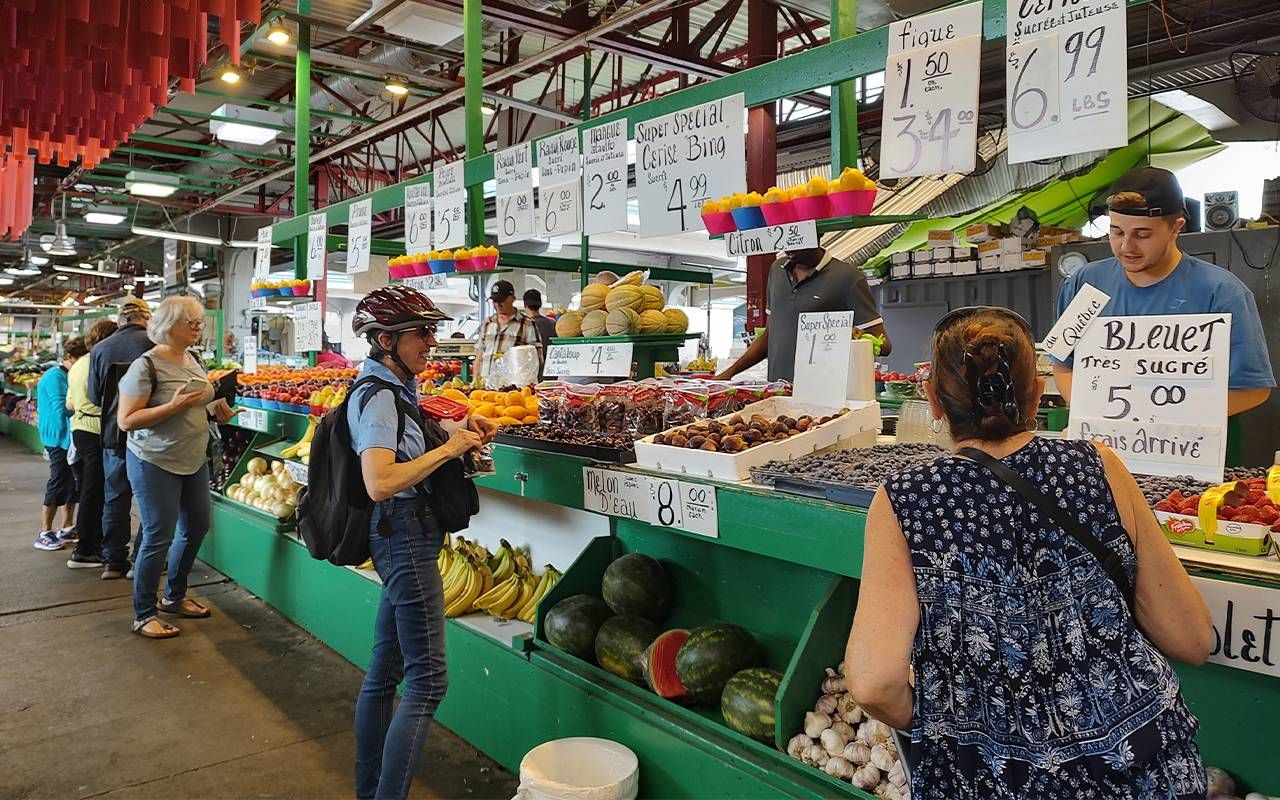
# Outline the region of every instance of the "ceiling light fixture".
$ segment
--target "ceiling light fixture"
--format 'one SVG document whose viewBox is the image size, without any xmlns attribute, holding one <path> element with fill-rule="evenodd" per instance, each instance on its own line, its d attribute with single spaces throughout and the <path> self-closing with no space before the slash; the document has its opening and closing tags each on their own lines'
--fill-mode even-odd
<svg viewBox="0 0 1280 800">
<path fill-rule="evenodd" d="M 213 116 L 229 118 L 237 121 L 217 120 L 210 120 L 209 125 L 210 132 L 220 141 L 257 145 L 264 145 L 276 139 L 279 132 L 273 127 L 263 127 L 264 125 L 283 126 L 283 116 L 276 112 L 229 104 L 224 104 L 213 111 Z"/>
<path fill-rule="evenodd" d="M 231 240 L 226 243 L 227 245 L 233 248 L 252 249 L 256 249 L 259 243 L 255 240 Z"/>
<path fill-rule="evenodd" d="M 84 221 L 91 224 L 110 225 L 115 225 L 127 218 L 127 210 L 118 207 L 102 205 L 91 205 L 84 215 Z"/>
<path fill-rule="evenodd" d="M 60 274 L 54 276 L 56 281 L 66 281 L 70 279 L 69 276 Z"/>
<path fill-rule="evenodd" d="M 135 225 L 131 226 L 131 232 L 136 235 L 152 236 L 156 238 L 167 239 L 217 246 L 221 246 L 225 243 L 220 239 L 215 237 L 176 231 L 165 230 Z"/>
<path fill-rule="evenodd" d="M 167 197 L 175 193 L 179 187 L 179 180 L 178 176 L 166 173 L 141 170 L 132 170 L 126 174 L 125 185 L 130 194 L 137 196 L 156 197 L 160 198 Z"/>
<path fill-rule="evenodd" d="M 219 79 L 223 82 L 230 85 L 235 85 L 241 82 L 242 76 L 238 68 L 232 64 L 228 64 L 223 67 L 219 73 Z"/>
<path fill-rule="evenodd" d="M 60 220 L 55 223 L 55 232 L 52 237 L 41 237 L 41 249 L 53 256 L 67 256 L 76 254 L 75 239 L 67 234 L 65 222 Z"/>
<path fill-rule="evenodd" d="M 58 272 L 86 275 L 105 278 L 119 278 L 120 274 L 113 270 L 86 268 L 82 266 L 59 265 L 55 264 L 53 269 Z"/>
<path fill-rule="evenodd" d="M 291 36 L 290 32 L 281 19 L 277 18 L 278 19 L 269 26 L 266 37 L 271 43 L 282 46 L 287 44 L 291 41 Z"/>
<path fill-rule="evenodd" d="M 398 97 L 407 95 L 410 91 L 405 78 L 397 75 L 389 74 L 384 77 L 384 85 L 386 90 L 391 94 Z"/>
<path fill-rule="evenodd" d="M 492 105 L 486 104 L 481 104 L 481 114 L 485 116 L 492 116 L 496 113 L 496 109 Z"/>
<path fill-rule="evenodd" d="M 0 277 L 0 286 L 6 286 L 13 285 L 15 281 L 14 278 L 8 277 Z"/>
<path fill-rule="evenodd" d="M 13 267 L 4 268 L 4 273 L 8 275 L 22 277 L 28 277 L 41 274 L 41 270 L 37 269 L 20 267 L 15 266 Z"/>
<path fill-rule="evenodd" d="M 28 255 L 27 262 L 34 266 L 43 266 L 49 264 L 50 260 L 48 257 L 39 255 Z"/>
</svg>

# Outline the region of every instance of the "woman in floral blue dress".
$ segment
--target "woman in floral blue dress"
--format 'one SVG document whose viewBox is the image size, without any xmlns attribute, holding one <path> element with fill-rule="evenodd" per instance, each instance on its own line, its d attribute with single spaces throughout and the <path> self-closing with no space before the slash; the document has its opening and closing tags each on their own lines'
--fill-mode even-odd
<svg viewBox="0 0 1280 800">
<path fill-rule="evenodd" d="M 948 425 L 956 447 L 982 450 L 1053 500 L 1121 561 L 1124 575 L 1109 575 L 1097 557 L 988 467 L 957 454 L 895 474 L 877 493 L 868 513 L 861 589 L 846 656 L 846 674 L 851 693 L 873 716 L 910 733 L 913 800 L 1183 800 L 1206 797 L 1206 775 L 1194 739 L 1198 724 L 1185 705 L 1168 658 L 1198 665 L 1208 657 L 1214 633 L 1207 607 L 1174 554 L 1131 474 L 1111 450 L 1088 442 L 1044 439 L 1027 432 L 1042 392 L 1029 325 L 1004 308 L 958 309 L 940 323 L 933 339 L 933 377 L 925 386 L 934 418 Z M 1136 599 L 1133 614 L 1119 585 L 1131 585 Z"/>
</svg>

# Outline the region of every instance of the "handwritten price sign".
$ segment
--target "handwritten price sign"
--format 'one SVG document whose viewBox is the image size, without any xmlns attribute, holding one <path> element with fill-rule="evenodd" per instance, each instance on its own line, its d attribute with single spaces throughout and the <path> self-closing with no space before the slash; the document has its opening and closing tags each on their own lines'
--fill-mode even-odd
<svg viewBox="0 0 1280 800">
<path fill-rule="evenodd" d="M 529 142 L 495 153 L 494 163 L 495 167 L 496 201 L 498 216 L 498 240 L 500 244 L 530 238 L 534 232 L 534 209 L 532 179 L 532 151 Z"/>
<path fill-rule="evenodd" d="M 1010 163 L 1017 163 L 1128 145 L 1127 114 L 1127 24 L 1124 4 L 1118 0 L 1007 0 L 1006 101 Z M 1037 135 L 1051 129 L 1053 135 Z"/>
<path fill-rule="evenodd" d="M 323 280 L 325 276 L 325 269 L 327 226 L 327 219 L 325 213 L 321 212 L 311 215 L 308 219 L 307 256 L 306 262 L 307 276 L 308 280 L 315 281 Z"/>
<path fill-rule="evenodd" d="M 571 130 L 537 141 L 537 148 L 540 179 L 538 217 L 538 236 L 547 237 L 571 233 L 580 229 L 581 210 L 580 159 L 578 133 Z"/>
<path fill-rule="evenodd" d="M 455 161 L 438 168 L 434 174 L 433 202 L 434 212 L 433 221 L 434 225 L 435 249 L 450 249 L 464 246 L 466 239 L 466 229 L 465 216 L 466 194 L 464 178 L 464 161 Z"/>
<path fill-rule="evenodd" d="M 731 232 L 725 235 L 726 253 L 731 258 L 757 255 L 774 254 L 780 251 L 814 248 L 819 247 L 819 239 L 815 222 L 810 220 L 792 223 L 751 230 Z"/>
<path fill-rule="evenodd" d="M 583 467 L 584 508 L 589 511 L 641 521 L 653 525 L 673 528 L 718 539 L 718 507 L 715 487 L 673 479 L 635 474 L 590 467 Z"/>
<path fill-rule="evenodd" d="M 272 229 L 270 225 L 258 229 L 255 257 L 254 274 L 255 279 L 265 280 L 270 271 L 270 266 L 272 239 Z"/>
<path fill-rule="evenodd" d="M 982 15 L 981 3 L 974 3 L 891 23 L 885 87 L 886 132 L 882 142 L 881 175 L 892 178 L 973 171 L 975 165 Z"/>
<path fill-rule="evenodd" d="M 412 253 L 425 251 L 431 247 L 431 229 L 432 223 L 430 193 L 432 188 L 426 182 L 405 187 L 404 238 L 407 252 Z"/>
<path fill-rule="evenodd" d="M 587 129 L 583 133 L 584 160 L 582 165 L 587 202 L 583 212 L 583 232 L 588 235 L 625 230 L 627 226 L 627 126 L 625 120 L 618 120 Z"/>
<path fill-rule="evenodd" d="M 641 236 L 655 236 L 705 229 L 699 213 L 705 201 L 745 190 L 744 96 L 739 94 L 681 110 L 665 116 L 636 124 L 636 177 Z"/>
<path fill-rule="evenodd" d="M 1223 479 L 1226 442 L 1227 396 L 1231 314 L 1101 317 L 1085 331 L 1076 349 L 1073 382 L 1075 388 L 1068 429 L 1068 437 L 1100 441 L 1115 449 L 1133 472 L 1157 475 L 1191 475 L 1200 480 L 1218 483 Z"/>
<path fill-rule="evenodd" d="M 552 344 L 548 348 L 544 371 L 546 375 L 557 377 L 631 377 L 633 358 L 633 345 L 627 341 L 614 344 L 582 344 L 578 345 Z"/>
<path fill-rule="evenodd" d="M 372 219 L 371 198 L 353 203 L 349 208 L 347 270 L 348 274 L 367 272 L 369 268 L 371 245 L 371 223 Z"/>
</svg>

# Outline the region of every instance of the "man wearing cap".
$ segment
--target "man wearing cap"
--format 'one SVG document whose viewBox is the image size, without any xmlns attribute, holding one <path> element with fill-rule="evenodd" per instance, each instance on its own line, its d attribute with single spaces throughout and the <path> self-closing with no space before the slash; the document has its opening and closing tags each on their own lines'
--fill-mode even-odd
<svg viewBox="0 0 1280 800">
<path fill-rule="evenodd" d="M 514 287 L 510 281 L 500 280 L 493 284 L 489 297 L 496 312 L 484 321 L 480 327 L 476 348 L 477 374 L 487 381 L 493 370 L 496 360 L 513 347 L 521 345 L 530 345 L 538 348 L 540 361 L 543 352 L 538 331 L 532 319 L 516 307 Z"/>
<path fill-rule="evenodd" d="M 821 247 L 788 252 L 770 267 L 767 285 L 768 320 L 766 330 L 758 336 L 738 360 L 716 378 L 727 380 L 757 364 L 767 355 L 769 380 L 793 380 L 796 344 L 798 339 L 799 316 L 804 313 L 854 311 L 855 336 L 866 333 L 885 337 L 880 354 L 889 355 L 891 345 L 878 307 L 862 270 L 848 262 L 836 259 Z"/>
<path fill-rule="evenodd" d="M 1156 167 L 1141 167 L 1125 174 L 1113 184 L 1107 201 L 1110 214 L 1109 241 L 1115 257 L 1087 264 L 1062 283 L 1056 308 L 1060 316 L 1084 284 L 1089 284 L 1112 297 L 1104 309 L 1105 316 L 1155 316 L 1175 314 L 1231 313 L 1232 317 L 1228 402 L 1228 415 L 1237 415 L 1265 403 L 1276 384 L 1254 294 L 1228 270 L 1181 252 L 1176 239 L 1186 223 L 1185 198 L 1173 173 Z M 1070 403 L 1073 358 L 1054 364 L 1057 389 Z"/>
<path fill-rule="evenodd" d="M 119 329 L 94 346 L 90 354 L 88 393 L 90 402 L 102 408 L 102 465 L 104 476 L 104 497 L 102 527 L 102 554 L 104 567 L 101 577 L 105 580 L 126 578 L 130 570 L 129 548 L 132 493 L 127 476 L 122 442 L 111 442 L 115 428 L 117 388 L 119 380 L 132 362 L 155 346 L 147 335 L 146 326 L 151 317 L 150 307 L 143 299 L 130 296 L 124 299 L 119 308 Z"/>
</svg>

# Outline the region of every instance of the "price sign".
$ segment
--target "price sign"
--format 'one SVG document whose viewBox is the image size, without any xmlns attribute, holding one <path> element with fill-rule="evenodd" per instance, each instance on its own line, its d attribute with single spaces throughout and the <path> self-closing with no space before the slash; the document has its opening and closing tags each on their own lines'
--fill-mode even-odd
<svg viewBox="0 0 1280 800">
<path fill-rule="evenodd" d="M 464 161 L 455 161 L 438 168 L 434 173 L 434 185 L 432 197 L 435 249 L 448 249 L 461 247 L 465 244 L 466 236 L 465 208 L 466 202 L 466 192 L 464 180 Z"/>
<path fill-rule="evenodd" d="M 532 150 L 529 142 L 494 153 L 494 163 L 498 233 L 499 244 L 530 238 L 534 232 L 534 210 L 532 180 Z"/>
<path fill-rule="evenodd" d="M 1134 473 L 1171 476 L 1190 475 L 1202 481 L 1221 483 L 1224 471 L 1231 314 L 1193 315 L 1102 317 L 1086 330 L 1076 349 L 1068 437 L 1103 442 L 1116 451 Z"/>
<path fill-rule="evenodd" d="M 636 124 L 636 178 L 641 236 L 655 236 L 705 229 L 699 212 L 706 200 L 745 191 L 744 96 L 739 94 L 680 110 L 668 115 Z"/>
<path fill-rule="evenodd" d="M 235 423 L 240 427 L 265 433 L 269 432 L 268 419 L 268 415 L 266 411 L 262 409 L 242 408 L 240 412 L 234 419 Z"/>
<path fill-rule="evenodd" d="M 323 280 L 325 275 L 326 240 L 327 232 L 327 219 L 324 211 L 311 215 L 308 220 L 307 257 L 306 263 L 307 275 L 308 280 L 313 281 Z"/>
<path fill-rule="evenodd" d="M 1207 660 L 1230 667 L 1280 677 L 1280 636 L 1273 636 L 1273 631 L 1280 632 L 1276 625 L 1280 620 L 1280 591 L 1272 588 L 1245 585 L 1233 582 L 1193 577 L 1193 582 L 1202 594 L 1211 613 L 1214 631 L 1214 646 Z"/>
<path fill-rule="evenodd" d="M 633 345 L 629 342 L 620 342 L 615 344 L 553 344 L 548 347 L 544 374 L 557 377 L 631 377 L 633 361 Z"/>
<path fill-rule="evenodd" d="M 308 465 L 288 460 L 283 460 L 286 470 L 296 484 L 307 485 L 307 479 L 309 470 Z"/>
<path fill-rule="evenodd" d="M 854 311 L 808 313 L 800 314 L 795 359 L 793 396 L 800 401 L 835 408 L 844 407 L 846 399 L 854 323 Z"/>
<path fill-rule="evenodd" d="M 262 309 L 266 307 L 267 304 L 266 297 L 251 297 L 250 304 L 251 309 Z"/>
<path fill-rule="evenodd" d="M 351 203 L 349 208 L 348 235 L 347 274 L 368 272 L 371 244 L 371 198 Z"/>
<path fill-rule="evenodd" d="M 424 252 L 431 248 L 431 229 L 432 223 L 430 195 L 432 190 L 428 183 L 420 183 L 405 187 L 404 236 L 406 253 Z"/>
<path fill-rule="evenodd" d="M 735 231 L 724 235 L 727 254 L 730 258 L 769 254 L 798 249 L 815 248 L 819 246 L 819 238 L 814 220 L 805 221 L 743 231 Z"/>
<path fill-rule="evenodd" d="M 715 487 L 654 476 L 649 476 L 591 467 L 583 467 L 584 508 L 590 511 L 639 521 L 654 525 L 673 528 L 718 539 L 718 507 Z"/>
<path fill-rule="evenodd" d="M 1042 346 L 1048 354 L 1061 361 L 1065 360 L 1073 351 L 1083 335 L 1088 329 L 1101 315 L 1111 297 L 1087 282 L 1081 288 L 1045 338 Z"/>
<path fill-rule="evenodd" d="M 583 181 L 587 202 L 583 212 L 583 232 L 588 235 L 625 230 L 628 224 L 627 213 L 627 125 L 625 119 L 615 121 L 589 128 L 583 132 Z"/>
<path fill-rule="evenodd" d="M 265 280 L 270 271 L 272 232 L 271 225 L 258 229 L 254 269 L 254 278 L 258 280 Z"/>
<path fill-rule="evenodd" d="M 903 177 L 973 171 L 975 163 L 982 24 L 982 3 L 974 3 L 891 23 L 885 81 L 886 133 L 882 141 L 881 170 L 883 177 Z"/>
<path fill-rule="evenodd" d="M 424 292 L 430 291 L 447 289 L 448 285 L 448 276 L 445 274 L 430 274 L 432 275 L 419 276 L 403 279 L 402 283 L 407 286 L 417 289 Z"/>
<path fill-rule="evenodd" d="M 296 305 L 292 309 L 295 352 L 317 351 L 321 349 L 323 332 L 321 302 L 309 302 Z"/>
<path fill-rule="evenodd" d="M 578 135 L 576 130 L 569 130 L 537 141 L 539 173 L 540 177 L 538 219 L 538 236 L 547 237 L 571 233 L 580 229 L 580 206 L 581 186 L 579 181 L 580 161 Z"/>
<path fill-rule="evenodd" d="M 1068 10 L 1050 0 L 1007 0 L 1006 97 L 1010 163 L 1019 163 L 1128 145 L 1127 74 L 1127 26 L 1125 5 L 1114 0 L 1074 0 Z"/>
<path fill-rule="evenodd" d="M 255 340 L 251 346 L 246 345 L 243 355 L 243 365 L 245 374 L 256 374 L 257 370 L 257 349 Z"/>
</svg>

